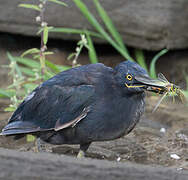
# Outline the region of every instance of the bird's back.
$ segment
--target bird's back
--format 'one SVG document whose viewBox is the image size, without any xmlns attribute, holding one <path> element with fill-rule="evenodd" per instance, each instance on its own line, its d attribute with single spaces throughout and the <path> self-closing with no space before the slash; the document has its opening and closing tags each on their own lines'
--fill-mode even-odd
<svg viewBox="0 0 188 180">
<path fill-rule="evenodd" d="M 60 73 L 50 79 L 46 81 L 36 88 L 33 92 L 28 95 L 25 99 L 19 106 L 10 119 L 8 125 L 3 129 L 2 134 L 6 135 L 10 135 L 42 131 L 55 129 L 58 123 L 62 126 L 70 123 L 70 121 L 82 116 L 84 109 L 94 102 L 96 98 L 96 89 L 99 85 L 104 76 L 107 76 L 113 72 L 112 68 L 107 67 L 99 63 L 95 64 L 87 65 L 71 69 Z"/>
</svg>

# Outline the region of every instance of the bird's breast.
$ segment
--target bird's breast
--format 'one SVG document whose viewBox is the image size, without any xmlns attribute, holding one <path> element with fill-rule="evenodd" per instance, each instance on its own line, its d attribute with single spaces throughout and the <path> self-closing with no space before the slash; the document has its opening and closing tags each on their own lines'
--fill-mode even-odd
<svg viewBox="0 0 188 180">
<path fill-rule="evenodd" d="M 144 112 L 145 108 L 145 101 L 143 97 L 142 99 L 141 99 L 134 104 L 136 105 L 133 105 L 133 110 L 130 112 L 132 112 L 127 128 L 125 130 L 125 134 L 127 134 L 131 132 L 139 121 L 141 117 Z"/>
<path fill-rule="evenodd" d="M 85 119 L 85 123 L 83 119 L 83 124 L 88 124 L 87 125 L 87 131 L 89 135 L 93 141 L 104 140 L 110 140 L 118 138 L 124 135 L 129 133 L 134 127 L 139 120 L 141 115 L 144 111 L 144 98 L 138 99 L 134 99 L 114 97 L 115 98 L 107 99 L 109 100 L 104 99 L 100 99 L 97 104 L 93 107 L 91 112 L 88 115 L 87 119 Z"/>
</svg>

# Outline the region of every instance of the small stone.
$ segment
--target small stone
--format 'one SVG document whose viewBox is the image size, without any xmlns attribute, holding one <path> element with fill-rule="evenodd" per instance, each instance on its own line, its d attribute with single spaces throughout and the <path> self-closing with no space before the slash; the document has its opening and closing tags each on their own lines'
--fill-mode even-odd
<svg viewBox="0 0 188 180">
<path fill-rule="evenodd" d="M 181 157 L 176 154 L 171 154 L 170 157 L 174 159 L 179 160 L 180 158 Z"/>
<path fill-rule="evenodd" d="M 165 128 L 161 128 L 160 131 L 162 133 L 166 133 L 166 129 Z"/>
<path fill-rule="evenodd" d="M 178 170 L 176 171 L 179 171 L 184 170 L 182 169 L 184 168 L 180 167 L 176 169 Z"/>
<path fill-rule="evenodd" d="M 177 137 L 183 140 L 188 142 L 188 136 L 184 134 L 180 133 L 181 134 L 177 134 Z"/>
</svg>

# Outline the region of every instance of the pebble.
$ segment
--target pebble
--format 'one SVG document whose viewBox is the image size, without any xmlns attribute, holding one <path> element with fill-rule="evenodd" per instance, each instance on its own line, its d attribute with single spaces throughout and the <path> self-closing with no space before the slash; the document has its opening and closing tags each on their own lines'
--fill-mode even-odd
<svg viewBox="0 0 188 180">
<path fill-rule="evenodd" d="M 121 159 L 121 157 L 118 157 L 117 159 L 118 163 Z"/>
<path fill-rule="evenodd" d="M 176 154 L 171 154 L 170 157 L 174 159 L 179 160 L 180 158 L 181 157 Z"/>
<path fill-rule="evenodd" d="M 177 137 L 183 140 L 188 142 L 188 136 L 187 136 L 184 134 L 180 134 L 182 133 L 178 134 L 177 133 Z"/>
<path fill-rule="evenodd" d="M 166 129 L 165 128 L 161 128 L 160 131 L 162 133 L 166 133 Z"/>
<path fill-rule="evenodd" d="M 176 169 L 178 170 L 176 171 L 179 171 L 184 170 L 182 169 L 184 168 L 180 167 Z"/>
</svg>

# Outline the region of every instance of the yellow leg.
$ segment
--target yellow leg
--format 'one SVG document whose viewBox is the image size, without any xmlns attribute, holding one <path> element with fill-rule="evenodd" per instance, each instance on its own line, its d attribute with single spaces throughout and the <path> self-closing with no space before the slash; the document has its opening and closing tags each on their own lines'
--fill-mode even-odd
<svg viewBox="0 0 188 180">
<path fill-rule="evenodd" d="M 47 152 L 46 147 L 46 143 L 39 138 L 37 138 L 36 141 L 36 152 Z"/>
<path fill-rule="evenodd" d="M 79 150 L 77 157 L 77 158 L 81 159 L 79 158 L 84 158 L 85 156 L 85 152 L 81 150 Z"/>
</svg>

